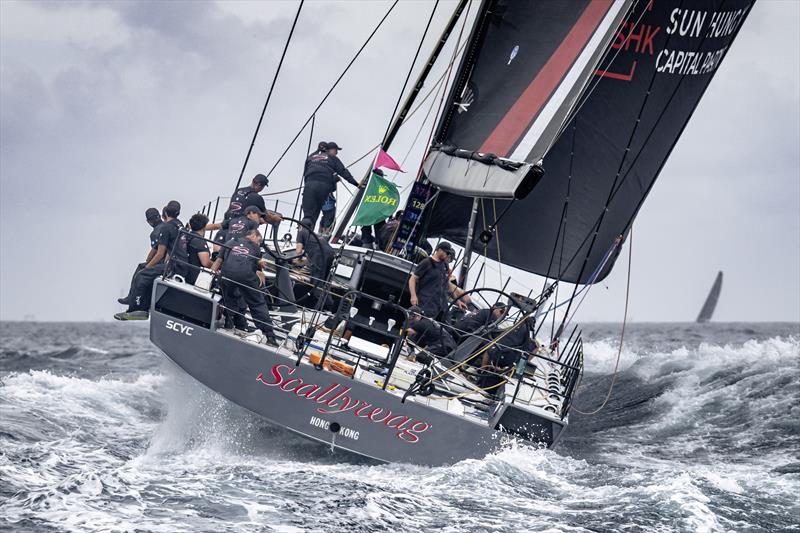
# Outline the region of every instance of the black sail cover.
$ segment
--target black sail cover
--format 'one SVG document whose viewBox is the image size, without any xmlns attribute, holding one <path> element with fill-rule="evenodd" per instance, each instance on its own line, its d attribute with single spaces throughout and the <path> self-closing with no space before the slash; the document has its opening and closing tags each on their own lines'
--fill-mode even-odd
<svg viewBox="0 0 800 533">
<path fill-rule="evenodd" d="M 502 218 L 489 245 L 477 241 L 480 231 L 491 225 L 510 203 L 506 200 L 484 198 L 480 201 L 473 248 L 480 254 L 530 272 L 571 282 L 585 283 L 601 281 L 611 270 L 615 257 L 609 255 L 618 236 L 625 234 L 750 10 L 754 0 L 640 0 L 632 5 L 556 140 L 543 159 L 545 174 L 525 199 L 515 201 Z M 520 143 L 511 136 L 498 136 L 498 130 L 509 111 L 527 112 L 520 100 L 527 94 L 514 80 L 498 84 L 509 61 L 509 37 L 524 32 L 569 36 L 588 11 L 611 6 L 612 0 L 553 2 L 546 0 L 493 0 L 487 4 L 494 17 L 479 46 L 465 86 L 444 116 L 437 137 L 440 142 L 510 158 Z M 464 245 L 473 199 L 442 191 L 425 219 L 428 237 L 443 237 Z M 546 14 L 566 5 L 569 16 L 560 11 L 548 19 Z M 541 57 L 531 63 L 531 69 L 541 68 Z M 553 54 L 560 45 L 546 47 L 545 54 Z M 557 32 L 550 24 L 566 26 Z"/>
</svg>

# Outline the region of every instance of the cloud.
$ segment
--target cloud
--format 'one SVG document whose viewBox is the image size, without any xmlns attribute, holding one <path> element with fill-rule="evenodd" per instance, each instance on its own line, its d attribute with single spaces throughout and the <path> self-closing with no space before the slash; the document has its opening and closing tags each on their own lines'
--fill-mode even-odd
<svg viewBox="0 0 800 533">
<path fill-rule="evenodd" d="M 7 320 L 33 314 L 42 319 L 102 319 L 118 309 L 114 300 L 126 288 L 132 268 L 146 254 L 148 229 L 143 220 L 143 210 L 175 198 L 184 204 L 184 217 L 214 197 L 231 193 L 297 6 L 297 2 L 5 2 L 0 2 L 0 315 Z M 798 188 L 798 70 L 797 3 L 759 2 L 755 8 L 646 203 L 636 226 L 633 312 L 636 319 L 693 319 L 718 267 L 727 274 L 718 316 L 727 319 L 800 319 Z M 390 2 L 306 2 L 247 174 L 269 168 L 389 6 Z M 428 13 L 429 5 L 402 1 L 317 117 L 313 141 L 332 138 L 345 145 L 344 160 L 352 160 L 376 143 L 385 129 Z M 594 289 L 582 312 L 588 319 L 618 319 L 624 286 L 624 268 L 617 268 L 605 286 Z M 273 189 L 296 187 L 309 134 L 307 129 L 273 176 Z M 392 154 L 401 159 L 421 124 L 414 122 L 400 134 Z M 430 48 L 454 4 L 442 1 L 424 51 Z M 354 173 L 365 171 L 367 160 Z"/>
</svg>

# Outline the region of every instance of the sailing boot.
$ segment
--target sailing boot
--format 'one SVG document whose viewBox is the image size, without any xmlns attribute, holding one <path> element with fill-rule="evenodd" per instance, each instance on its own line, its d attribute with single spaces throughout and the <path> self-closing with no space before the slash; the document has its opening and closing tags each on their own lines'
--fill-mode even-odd
<svg viewBox="0 0 800 533">
<path fill-rule="evenodd" d="M 142 310 L 136 310 L 138 311 L 133 311 L 117 313 L 114 316 L 115 319 L 123 321 L 134 320 L 149 320 L 149 312 Z"/>
</svg>

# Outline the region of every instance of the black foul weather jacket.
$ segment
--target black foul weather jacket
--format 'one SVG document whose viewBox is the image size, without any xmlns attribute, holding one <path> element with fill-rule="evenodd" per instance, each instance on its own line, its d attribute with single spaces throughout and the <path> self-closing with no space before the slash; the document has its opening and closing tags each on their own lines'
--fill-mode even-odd
<svg viewBox="0 0 800 533">
<path fill-rule="evenodd" d="M 336 184 L 341 178 L 356 186 L 360 185 L 353 177 L 337 156 L 330 155 L 324 152 L 316 152 L 308 157 L 305 164 L 304 177 L 305 183 L 316 182 L 320 182 L 328 185 L 331 191 L 336 190 Z"/>
</svg>

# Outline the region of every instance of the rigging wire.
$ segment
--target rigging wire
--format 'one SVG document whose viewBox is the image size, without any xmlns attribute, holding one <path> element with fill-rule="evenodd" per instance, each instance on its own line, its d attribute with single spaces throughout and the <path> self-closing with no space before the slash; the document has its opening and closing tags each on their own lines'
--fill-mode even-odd
<svg viewBox="0 0 800 533">
<path fill-rule="evenodd" d="M 434 98 L 429 106 L 425 116 L 424 116 L 415 136 L 410 145 L 408 150 L 401 161 L 400 165 L 401 169 L 406 163 L 418 141 L 420 136 L 425 129 L 425 125 L 428 121 L 436 103 L 436 98 L 434 95 Z M 437 81 L 436 90 L 436 94 L 444 85 Z M 395 171 L 392 180 L 393 184 L 396 179 L 399 171 Z"/>
<path fill-rule="evenodd" d="M 617 356 L 611 382 L 605 398 L 600 406 L 593 411 L 585 412 L 580 410 L 573 405 L 570 408 L 580 414 L 590 416 L 597 414 L 604 409 L 610 399 L 618 374 L 619 364 L 622 352 L 628 314 L 632 258 L 633 236 L 633 229 L 632 225 L 629 234 L 629 246 L 628 263 L 626 285 L 626 292 L 623 319 Z"/>
<path fill-rule="evenodd" d="M 297 189 L 297 193 L 294 207 L 292 213 L 292 218 L 296 218 L 297 209 L 300 202 L 300 197 L 304 184 L 304 176 L 305 172 L 302 172 L 300 179 L 300 184 Z M 315 126 L 315 119 L 316 115 L 312 115 L 310 125 L 309 139 L 307 149 L 307 153 L 311 154 L 311 149 L 313 142 L 313 138 Z M 291 225 L 290 230 L 291 232 Z"/>
<path fill-rule="evenodd" d="M 443 90 L 437 111 L 435 115 L 430 135 L 426 144 L 429 146 L 433 137 L 447 92 L 446 88 L 449 83 L 450 76 L 457 58 L 463 50 L 466 44 L 461 42 L 470 10 L 472 5 L 472 0 L 467 5 L 466 12 L 458 36 L 455 43 L 452 56 L 445 71 L 440 77 L 428 93 L 410 113 L 406 115 L 401 125 L 406 124 L 413 114 L 422 106 L 424 102 L 435 90 L 438 94 L 438 85 L 444 80 Z M 422 172 L 424 159 L 420 163 L 417 174 L 417 180 Z M 382 143 L 378 143 L 370 152 L 379 149 Z M 426 204 L 426 206 L 437 198 L 435 194 Z M 415 222 L 416 227 L 420 219 Z M 362 160 L 367 154 L 358 160 Z M 353 226 L 351 223 L 348 228 Z M 351 201 L 355 199 L 354 196 Z"/>
<path fill-rule="evenodd" d="M 251 155 L 267 109 L 280 72 L 290 43 L 295 29 L 305 0 L 300 0 L 298 8 L 282 52 L 277 69 L 271 83 L 266 100 L 265 102 L 248 150 L 233 194 L 238 190 Z"/>
<path fill-rule="evenodd" d="M 463 51 L 467 43 L 462 43 L 457 49 L 457 53 L 453 55 L 446 70 L 442 73 L 428 92 L 421 98 L 417 104 L 405 117 L 402 123 L 403 126 L 408 122 L 432 95 L 435 97 L 439 94 L 439 89 L 447 86 L 442 84 L 445 78 L 452 68 L 456 59 Z M 367 152 L 357 159 L 346 166 L 349 168 L 360 162 L 381 147 L 381 143 L 377 143 Z M 427 121 L 431 109 L 430 107 L 423 122 Z"/>
<path fill-rule="evenodd" d="M 375 35 L 399 2 L 399 0 L 395 0 L 383 16 L 353 57 L 308 118 L 303 124 L 284 151 L 282 153 L 266 175 L 269 177 L 274 171 L 286 155 L 315 115 L 321 108 L 352 66 Z"/>
<path fill-rule="evenodd" d="M 466 12 L 454 46 L 453 53 L 446 70 L 440 78 L 439 82 L 443 79 L 445 79 L 439 105 L 435 114 L 430 133 L 426 146 L 430 146 L 435 135 L 446 97 L 451 74 L 457 58 L 468 43 L 468 40 L 462 44 L 462 40 L 468 17 L 472 7 L 472 0 L 470 0 L 466 8 Z M 426 203 L 423 211 L 431 203 L 431 209 L 435 208 L 436 202 L 438 199 L 438 190 Z M 423 157 L 420 161 L 415 181 L 419 180 L 422 175 L 425 157 Z M 415 223 L 411 235 L 423 218 L 422 213 Z M 420 233 L 424 235 L 426 230 L 423 225 Z"/>
<path fill-rule="evenodd" d="M 463 19 L 461 27 L 455 43 L 453 54 L 450 62 L 446 71 L 446 79 L 444 85 L 445 89 L 441 95 L 439 105 L 436 113 L 434 119 L 427 145 L 430 146 L 434 137 L 442 111 L 447 92 L 446 89 L 449 84 L 455 60 L 458 55 L 461 48 L 461 43 L 466 24 L 472 5 L 472 0 L 469 1 L 466 10 L 466 15 Z M 418 180 L 423 170 L 424 157 L 420 162 L 419 168 L 417 174 Z"/>
<path fill-rule="evenodd" d="M 412 117 L 421 109 L 427 100 L 432 97 L 438 95 L 438 91 L 442 88 L 442 84 L 447 72 L 444 71 L 428 92 L 422 97 L 418 103 L 405 117 L 402 124 L 404 125 L 409 122 Z M 379 142 L 358 158 L 346 165 L 349 169 L 368 157 L 381 147 Z M 302 186 L 273 193 L 262 193 L 261 196 L 273 196 L 302 189 Z M 464 43 L 458 50 L 459 55 L 462 52 L 466 43 Z M 432 103 L 423 123 L 426 121 L 433 103 Z M 451 60 L 450 68 L 455 61 Z M 231 198 L 229 197 L 219 197 L 222 198 Z"/>
<path fill-rule="evenodd" d="M 403 99 L 403 96 L 410 80 L 413 70 L 433 20 L 440 1 L 441 0 L 436 0 L 416 51 L 395 105 L 393 110 L 390 115 L 390 120 L 383 138 L 385 141 L 391 129 L 394 117 Z"/>
</svg>

